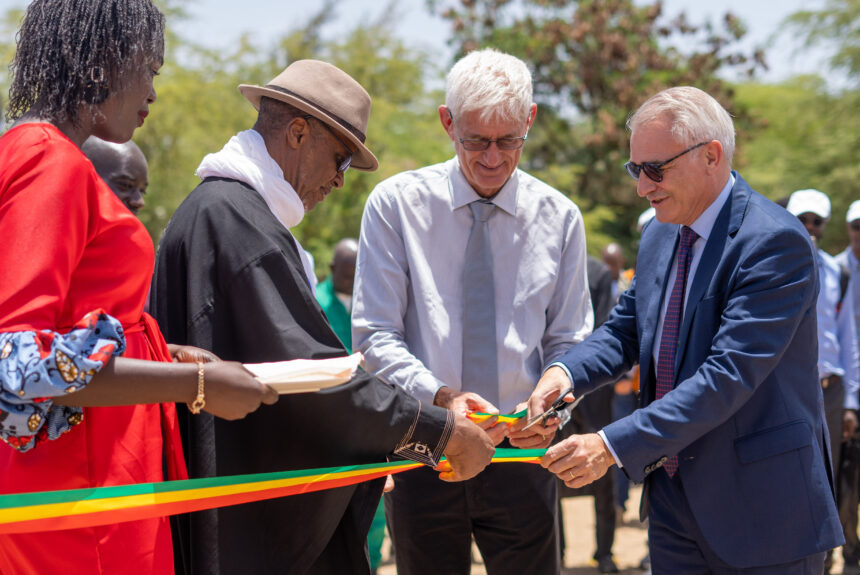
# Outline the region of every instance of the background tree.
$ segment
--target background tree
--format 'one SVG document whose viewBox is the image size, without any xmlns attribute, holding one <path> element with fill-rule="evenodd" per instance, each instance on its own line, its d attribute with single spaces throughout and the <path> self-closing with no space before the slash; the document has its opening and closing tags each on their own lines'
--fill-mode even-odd
<svg viewBox="0 0 860 575">
<path fill-rule="evenodd" d="M 461 54 L 478 47 L 492 46 L 522 58 L 533 70 L 536 100 L 541 106 L 533 136 L 522 158 L 525 166 L 554 186 L 571 195 L 585 212 L 592 252 L 597 252 L 609 237 L 632 244 L 636 218 L 648 206 L 634 194 L 632 182 L 621 167 L 629 153 L 629 137 L 624 127 L 627 118 L 646 98 L 664 88 L 676 85 L 694 85 L 712 94 L 734 115 L 742 140 L 753 127 L 747 110 L 735 100 L 733 87 L 719 76 L 733 70 L 751 76 L 764 62 L 762 51 L 744 54 L 737 44 L 747 31 L 740 20 L 728 13 L 719 25 L 692 26 L 683 13 L 664 23 L 661 3 L 640 6 L 629 0 L 429 0 L 430 7 L 452 23 L 452 41 Z"/>
<path fill-rule="evenodd" d="M 193 173 L 205 154 L 219 150 L 232 135 L 253 125 L 256 113 L 236 88 L 241 83 L 264 85 L 290 63 L 303 58 L 323 59 L 337 65 L 358 80 L 374 96 L 367 143 L 380 160 L 380 170 L 372 173 L 349 170 L 342 190 L 336 190 L 304 218 L 293 231 L 304 247 L 314 255 L 318 277 L 327 275 L 332 248 L 339 238 L 358 235 L 364 202 L 377 182 L 398 172 L 441 161 L 451 154 L 447 138 L 439 125 L 436 110 L 442 96 L 426 88 L 425 81 L 437 74 L 427 54 L 408 48 L 393 32 L 398 14 L 393 3 L 377 20 L 358 24 L 341 40 L 324 40 L 322 30 L 327 25 L 337 3 L 329 0 L 307 22 L 301 22 L 271 46 L 259 46 L 246 34 L 231 51 L 206 49 L 173 34 L 169 35 L 167 60 L 156 83 L 158 99 L 144 127 L 134 136 L 149 160 L 151 168 L 147 207 L 140 215 L 156 241 L 178 205 L 200 180 Z M 170 12 L 170 23 L 184 17 L 181 0 L 161 3 Z"/>
<path fill-rule="evenodd" d="M 827 0 L 819 10 L 805 10 L 794 13 L 781 24 L 780 34 L 791 34 L 799 49 L 822 48 L 830 55 L 827 60 L 828 82 L 818 75 L 797 78 L 779 85 L 748 85 L 739 87 L 739 98 L 764 121 L 764 126 L 742 152 L 760 184 L 773 200 L 785 196 L 798 189 L 815 188 L 828 194 L 832 203 L 831 223 L 822 241 L 822 247 L 831 253 L 841 251 L 848 242 L 844 219 L 849 204 L 860 197 L 860 165 L 857 160 L 860 147 L 860 88 L 860 0 Z"/>
<path fill-rule="evenodd" d="M 796 12 L 786 19 L 783 33 L 799 34 L 802 47 L 816 46 L 829 48 L 832 52 L 829 62 L 831 69 L 845 73 L 847 77 L 855 86 L 860 74 L 860 0 L 827 0 L 821 10 L 805 10 Z"/>
<path fill-rule="evenodd" d="M 821 10 L 800 12 L 778 25 L 790 32 L 800 47 L 827 46 L 832 55 L 827 81 L 814 75 L 774 85 L 724 80 L 729 75 L 751 78 L 764 65 L 761 51 L 745 53 L 737 49 L 746 27 L 729 13 L 717 24 L 692 25 L 683 14 L 666 18 L 660 4 L 639 5 L 628 0 L 427 0 L 429 10 L 447 17 L 458 54 L 488 44 L 522 57 L 533 69 L 540 112 L 523 154 L 523 166 L 576 200 L 584 212 L 589 249 L 594 254 L 612 239 L 632 245 L 635 219 L 646 206 L 621 167 L 628 155 L 628 134 L 623 126 L 629 113 L 656 91 L 671 85 L 693 84 L 715 95 L 734 116 L 740 137 L 735 163 L 754 186 L 775 200 L 801 188 L 817 187 L 833 198 L 834 220 L 823 243 L 832 253 L 845 245 L 843 217 L 848 204 L 857 197 L 860 99 L 857 89 L 860 0 L 826 0 Z M 264 84 L 292 61 L 310 57 L 331 61 L 358 79 L 374 97 L 367 142 L 380 159 L 380 171 L 370 174 L 349 170 L 344 188 L 333 193 L 293 231 L 316 258 L 318 275 L 325 276 L 333 244 L 343 236 L 357 236 L 364 202 L 373 185 L 392 174 L 449 159 L 454 153 L 435 112 L 445 95 L 428 87 L 440 85 L 452 62 L 439 61 L 438 56 L 408 47 L 396 34 L 399 4 L 391 2 L 376 20 L 358 22 L 333 41 L 324 32 L 343 2 L 326 0 L 310 18 L 296 24 L 276 41 L 263 43 L 249 34 L 219 49 L 208 49 L 176 33 L 190 0 L 158 0 L 168 19 L 165 67 L 156 82 L 158 99 L 145 125 L 134 137 L 149 159 L 151 184 L 142 218 L 156 242 L 175 208 L 200 181 L 193 173 L 205 154 L 219 150 L 231 135 L 254 124 L 255 112 L 235 88 L 240 83 Z M 10 62 L 23 10 L 15 8 L 0 17 L 0 58 Z M 0 94 L 5 105 L 9 69 L 0 66 Z M 834 89 L 833 76 L 847 80 Z"/>
</svg>

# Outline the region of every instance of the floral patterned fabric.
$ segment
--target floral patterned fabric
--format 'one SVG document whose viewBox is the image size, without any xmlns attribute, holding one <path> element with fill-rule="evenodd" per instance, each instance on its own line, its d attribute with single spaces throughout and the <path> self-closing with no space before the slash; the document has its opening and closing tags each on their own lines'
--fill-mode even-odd
<svg viewBox="0 0 860 575">
<path fill-rule="evenodd" d="M 27 451 L 46 439 L 54 440 L 83 420 L 83 408 L 54 405 L 50 398 L 75 392 L 85 387 L 96 373 L 115 355 L 121 355 L 125 349 L 125 340 L 120 322 L 99 309 L 88 314 L 66 335 L 46 330 L 0 333 L 0 439 L 20 451 Z"/>
</svg>

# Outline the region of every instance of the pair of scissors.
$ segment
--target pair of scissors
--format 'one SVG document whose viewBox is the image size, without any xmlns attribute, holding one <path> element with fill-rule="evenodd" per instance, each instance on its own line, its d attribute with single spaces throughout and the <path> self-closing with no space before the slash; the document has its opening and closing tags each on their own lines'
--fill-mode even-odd
<svg viewBox="0 0 860 575">
<path fill-rule="evenodd" d="M 571 403 L 564 402 L 564 397 L 569 394 L 573 393 L 574 389 L 575 388 L 571 387 L 559 396 L 546 411 L 529 419 L 526 426 L 522 428 L 522 432 L 526 430 L 538 423 L 544 424 L 548 418 L 558 415 L 558 412 L 568 408 L 575 408 L 580 402 L 583 399 L 584 395 L 577 398 Z"/>
</svg>

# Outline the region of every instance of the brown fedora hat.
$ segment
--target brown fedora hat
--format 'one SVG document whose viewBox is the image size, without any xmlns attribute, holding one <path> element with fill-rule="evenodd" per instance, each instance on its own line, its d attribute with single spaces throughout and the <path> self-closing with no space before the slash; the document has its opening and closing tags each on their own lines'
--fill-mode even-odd
<svg viewBox="0 0 860 575">
<path fill-rule="evenodd" d="M 352 168 L 365 171 L 375 171 L 378 167 L 377 157 L 364 145 L 371 104 L 370 96 L 358 82 L 337 67 L 325 62 L 314 60 L 299 60 L 291 64 L 264 87 L 244 84 L 239 85 L 238 90 L 258 109 L 262 97 L 267 97 L 285 102 L 323 121 L 349 142 L 353 151 Z"/>
</svg>

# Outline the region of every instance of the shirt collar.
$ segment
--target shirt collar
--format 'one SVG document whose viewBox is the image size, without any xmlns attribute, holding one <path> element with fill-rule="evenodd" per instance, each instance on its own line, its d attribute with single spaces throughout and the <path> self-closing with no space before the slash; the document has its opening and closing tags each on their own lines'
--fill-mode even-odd
<svg viewBox="0 0 860 575">
<path fill-rule="evenodd" d="M 460 167 L 459 160 L 456 156 L 446 163 L 449 177 L 449 183 L 452 201 L 452 211 L 469 204 L 474 201 L 483 199 L 472 187 L 466 179 Z M 490 199 L 495 205 L 511 215 L 516 215 L 516 208 L 518 193 L 519 170 L 515 169 L 512 175 L 495 196 Z"/>
<path fill-rule="evenodd" d="M 734 175 L 730 173 L 728 181 L 718 196 L 690 226 L 698 235 L 701 238 L 707 241 L 717 218 L 722 208 L 726 202 L 735 183 L 735 179 Z"/>
</svg>

